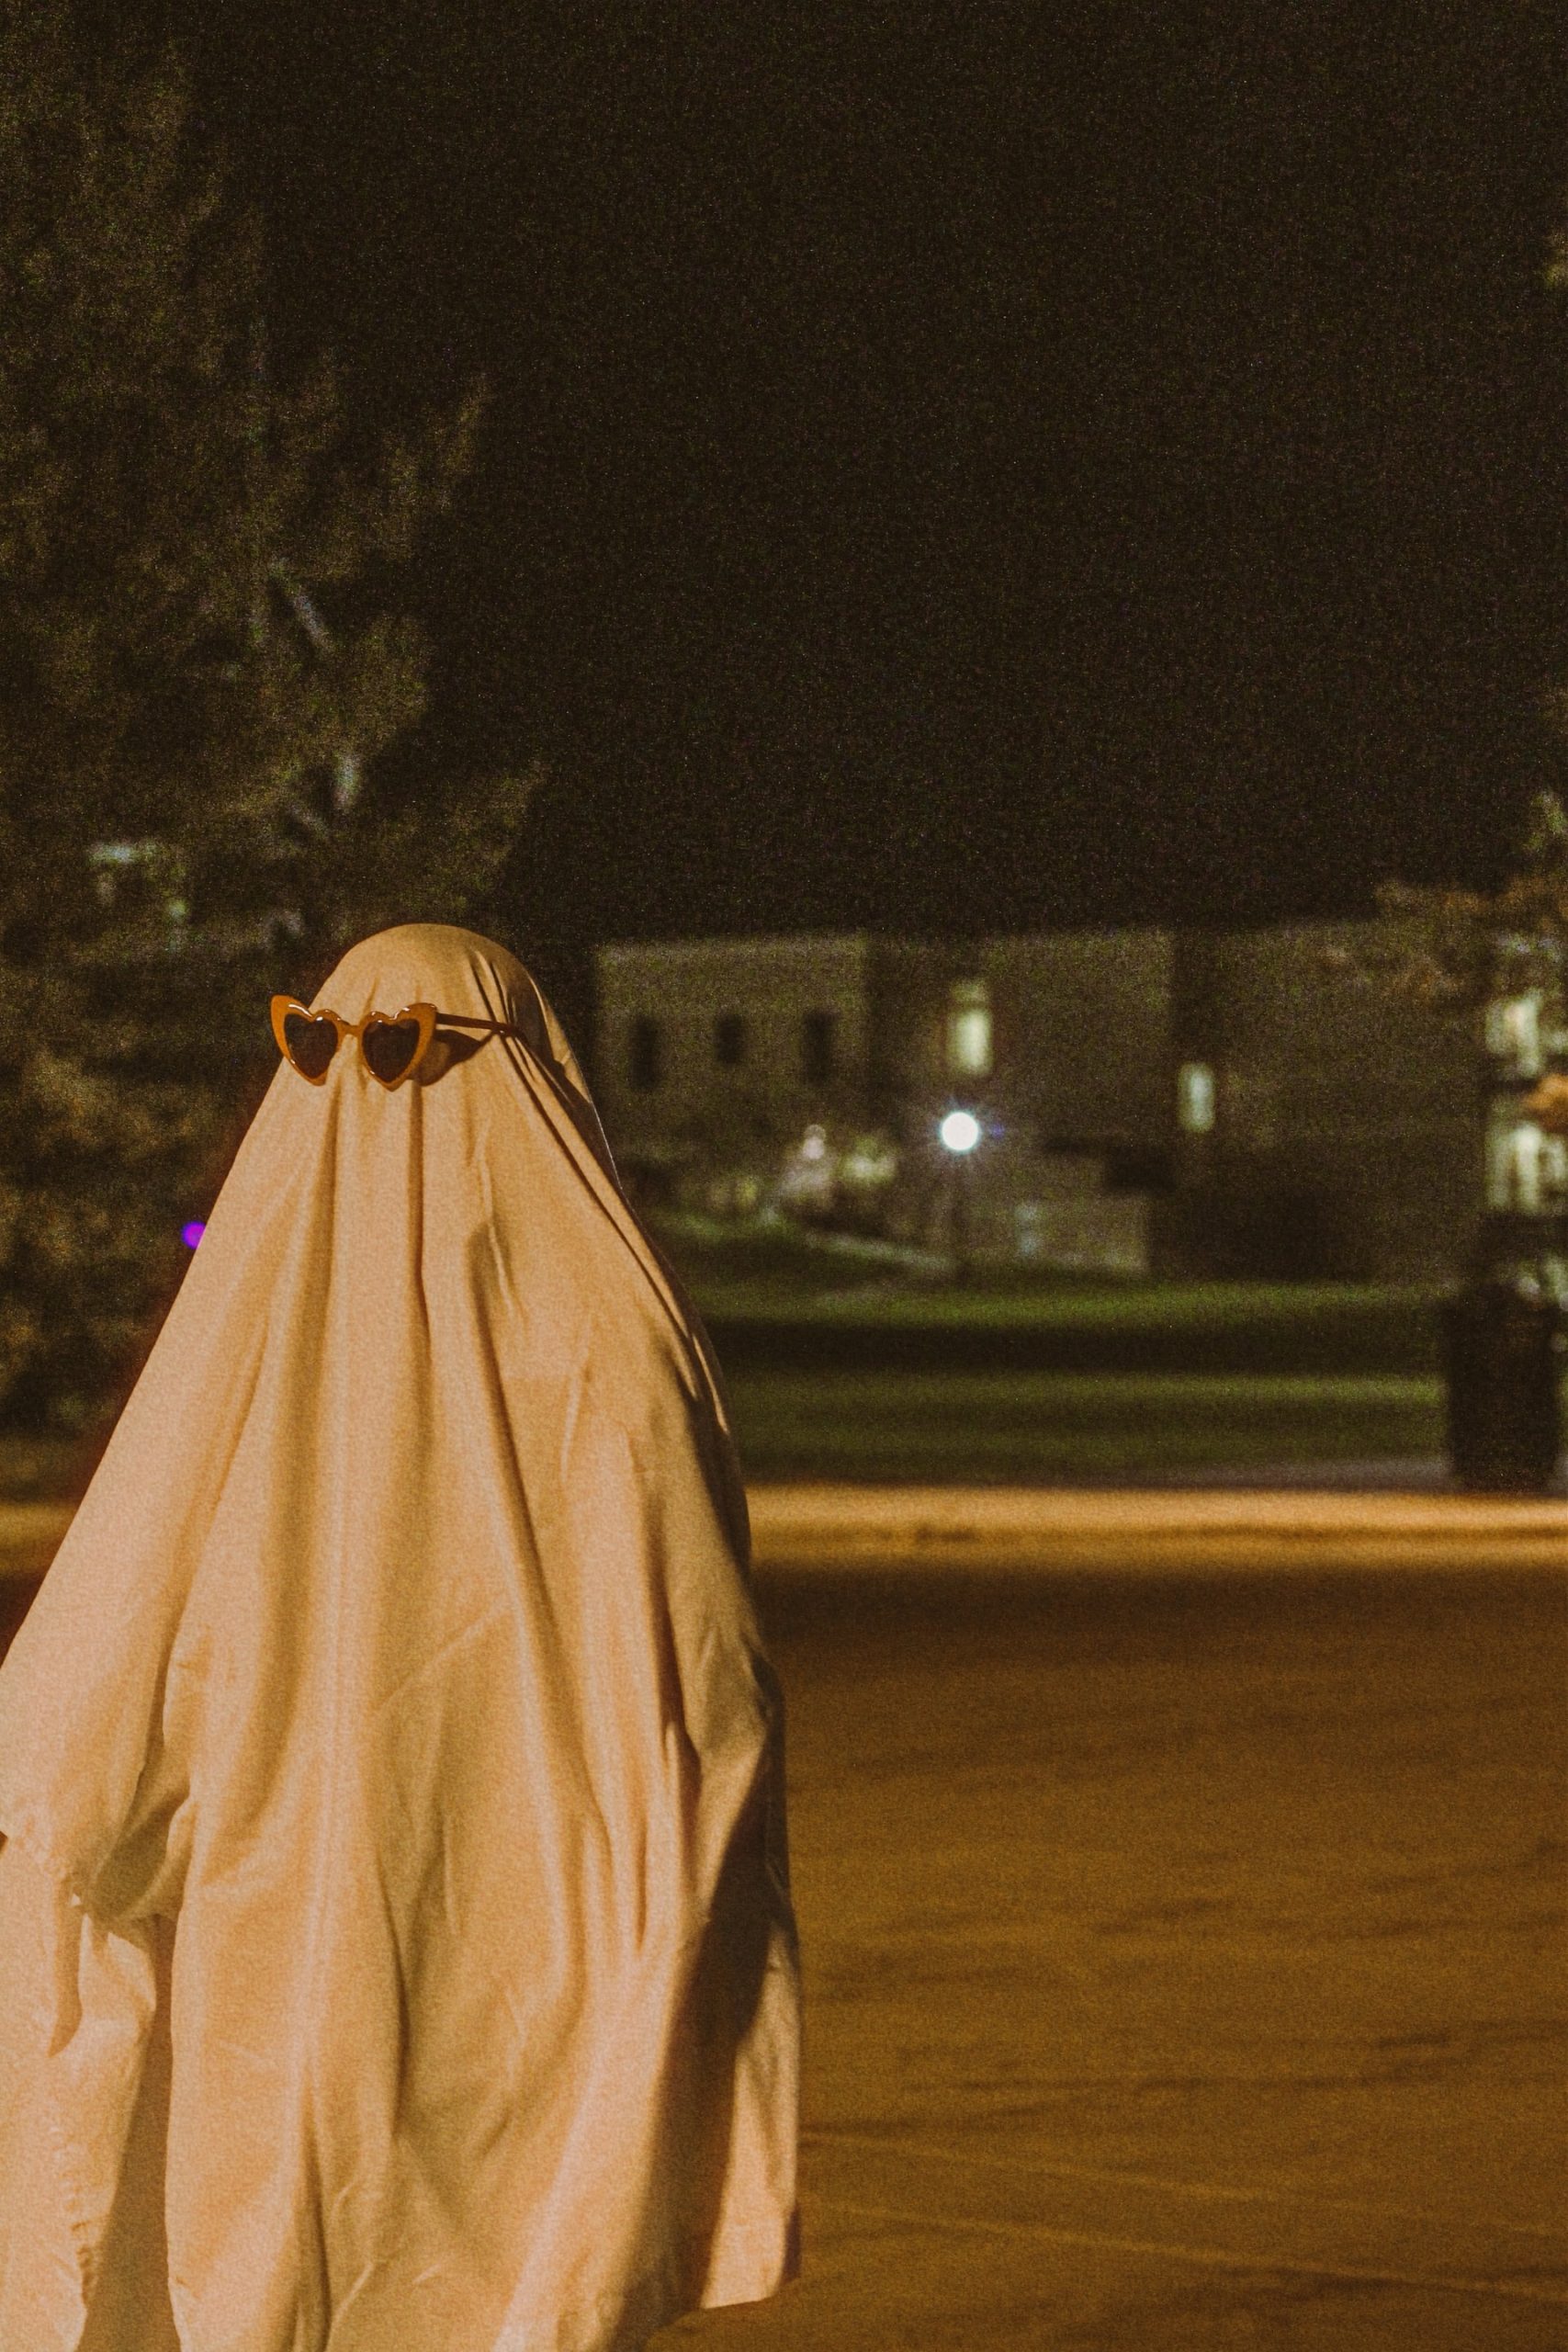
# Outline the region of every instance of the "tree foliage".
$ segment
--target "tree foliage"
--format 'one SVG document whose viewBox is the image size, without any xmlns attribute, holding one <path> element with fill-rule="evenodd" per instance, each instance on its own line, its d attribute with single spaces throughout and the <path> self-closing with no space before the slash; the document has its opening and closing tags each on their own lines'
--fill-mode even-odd
<svg viewBox="0 0 1568 2352">
<path fill-rule="evenodd" d="M 535 771 L 425 795 L 413 814 L 383 806 L 374 763 L 424 709 L 427 648 L 389 590 L 469 468 L 488 395 L 481 382 L 413 430 L 388 430 L 375 460 L 348 462 L 343 371 L 328 352 L 292 384 L 275 383 L 265 356 L 265 243 L 258 213 L 231 200 L 222 151 L 196 134 L 190 74 L 179 52 L 94 54 L 63 0 L 0 0 L 0 1400 L 78 1424 L 134 1351 L 182 1264 L 176 1227 L 233 1142 L 233 1102 L 264 1045 L 269 989 L 313 983 L 349 939 L 390 920 L 459 918 L 501 868 L 538 780 Z"/>
<path fill-rule="evenodd" d="M 1561 1001 L 1568 967 L 1568 811 L 1556 793 L 1541 790 L 1532 800 L 1515 870 L 1495 892 L 1411 886 L 1393 879 L 1379 884 L 1374 896 L 1393 934 L 1387 944 L 1325 951 L 1331 962 L 1391 984 L 1426 1004 L 1462 1015 L 1472 1014 L 1497 997 L 1540 988 L 1547 998 Z"/>
</svg>

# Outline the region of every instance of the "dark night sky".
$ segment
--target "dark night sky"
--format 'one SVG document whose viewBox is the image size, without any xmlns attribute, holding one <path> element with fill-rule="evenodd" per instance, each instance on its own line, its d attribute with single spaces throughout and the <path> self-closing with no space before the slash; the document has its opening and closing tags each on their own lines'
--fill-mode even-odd
<svg viewBox="0 0 1568 2352">
<path fill-rule="evenodd" d="M 406 780 L 544 752 L 558 775 L 521 892 L 581 938 L 712 929 L 874 924 L 941 930 L 1370 911 L 1376 879 L 1495 879 L 1533 786 L 1568 777 L 1540 704 L 1568 655 L 1568 301 L 1542 287 L 1551 232 L 1568 218 L 1564 17 L 1551 6 L 529 6 L 526 0 L 161 0 L 190 38 L 209 110 L 275 224 L 279 344 L 337 343 L 366 420 L 379 424 L 487 370 L 497 391 L 474 480 L 409 587 L 437 637 L 436 710 L 395 771 Z"/>
</svg>

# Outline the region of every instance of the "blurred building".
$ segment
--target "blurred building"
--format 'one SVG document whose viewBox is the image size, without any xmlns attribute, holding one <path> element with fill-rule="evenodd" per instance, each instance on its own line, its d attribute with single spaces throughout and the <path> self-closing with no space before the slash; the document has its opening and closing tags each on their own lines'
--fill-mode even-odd
<svg viewBox="0 0 1568 2352">
<path fill-rule="evenodd" d="M 1536 999 L 1493 1006 L 1484 1018 L 1434 1011 L 1334 963 L 1334 951 L 1392 940 L 1399 925 L 1377 919 L 1224 932 L 1153 928 L 988 937 L 959 944 L 861 933 L 607 944 L 597 952 L 593 1084 L 626 1181 L 647 1199 L 733 1215 L 774 1204 L 809 1219 L 942 1250 L 960 1233 L 976 1256 L 1093 1270 L 1402 1279 L 1457 1272 L 1483 1209 L 1568 1217 L 1568 1145 L 1533 1126 L 1522 1099 L 1545 1069 L 1568 1066 L 1568 1035 Z M 973 1112 L 981 1136 L 965 1155 L 943 1146 L 939 1123 L 954 1107 Z"/>
</svg>

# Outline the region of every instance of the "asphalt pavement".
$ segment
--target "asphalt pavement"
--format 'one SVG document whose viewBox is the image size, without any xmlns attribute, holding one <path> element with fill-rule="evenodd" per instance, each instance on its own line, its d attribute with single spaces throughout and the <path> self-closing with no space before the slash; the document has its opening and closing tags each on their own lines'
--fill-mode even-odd
<svg viewBox="0 0 1568 2352">
<path fill-rule="evenodd" d="M 1563 1927 L 1568 1594 L 1555 1575 L 1400 1564 L 1341 1572 L 1148 1575 L 1100 1561 L 1037 1577 L 813 1563 L 762 1571 L 763 1622 L 786 1695 L 792 1860 L 806 1984 L 802 2276 L 772 2302 L 689 2317 L 653 2341 L 735 2352 L 1556 2352 L 1568 2346 L 1568 1945 Z"/>
</svg>

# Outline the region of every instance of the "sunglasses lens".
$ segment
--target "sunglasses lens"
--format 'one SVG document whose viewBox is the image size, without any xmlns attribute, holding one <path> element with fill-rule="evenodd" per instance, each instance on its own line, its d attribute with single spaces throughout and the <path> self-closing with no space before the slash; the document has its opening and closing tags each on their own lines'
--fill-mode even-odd
<svg viewBox="0 0 1568 2352">
<path fill-rule="evenodd" d="M 289 1057 L 299 1070 L 310 1078 L 318 1078 L 327 1069 L 336 1047 L 338 1032 L 329 1019 L 299 1013 L 290 1013 L 284 1018 L 283 1027 Z"/>
<path fill-rule="evenodd" d="M 383 1082 L 393 1082 L 404 1076 L 413 1062 L 419 1047 L 421 1032 L 419 1022 L 390 1022 L 374 1021 L 365 1030 L 362 1042 L 365 1059 L 373 1075 Z"/>
</svg>

